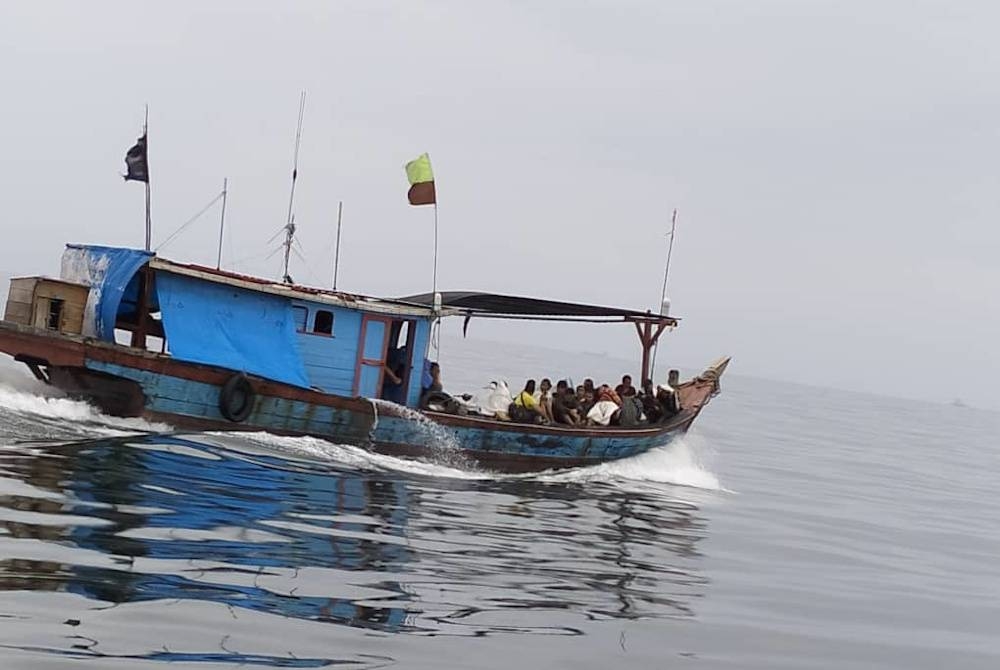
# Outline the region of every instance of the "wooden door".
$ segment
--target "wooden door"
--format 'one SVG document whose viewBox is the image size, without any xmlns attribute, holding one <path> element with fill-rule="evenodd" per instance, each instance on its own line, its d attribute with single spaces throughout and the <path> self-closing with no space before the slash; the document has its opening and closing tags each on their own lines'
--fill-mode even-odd
<svg viewBox="0 0 1000 670">
<path fill-rule="evenodd" d="M 389 328 L 390 320 L 385 317 L 370 315 L 364 315 L 362 320 L 354 386 L 354 395 L 372 398 L 378 398 L 380 394 L 387 351 Z"/>
</svg>

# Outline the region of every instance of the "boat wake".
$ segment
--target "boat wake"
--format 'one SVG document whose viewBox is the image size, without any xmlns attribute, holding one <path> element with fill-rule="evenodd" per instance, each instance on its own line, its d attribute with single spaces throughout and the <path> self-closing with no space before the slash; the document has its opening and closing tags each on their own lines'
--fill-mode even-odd
<svg viewBox="0 0 1000 670">
<path fill-rule="evenodd" d="M 404 459 L 376 453 L 357 447 L 333 443 L 319 438 L 279 436 L 264 432 L 246 433 L 209 433 L 223 443 L 219 446 L 240 450 L 250 446 L 291 459 L 325 462 L 333 465 L 398 472 L 414 476 L 477 481 L 505 481 L 532 480 L 547 483 L 630 482 L 644 484 L 665 484 L 712 491 L 727 491 L 706 465 L 708 450 L 699 435 L 689 435 L 639 456 L 589 467 L 524 474 L 504 474 L 477 468 L 473 465 L 457 466 L 450 461 Z"/>
<path fill-rule="evenodd" d="M 68 398 L 31 380 L 10 379 L 3 375 L 0 379 L 0 415 L 9 414 L 23 418 L 20 423 L 28 430 L 16 430 L 16 434 L 10 436 L 19 439 L 43 439 L 53 437 L 51 429 L 58 428 L 56 437 L 65 438 L 67 433 L 75 437 L 122 436 L 139 433 L 156 433 L 171 432 L 173 428 L 165 424 L 153 423 L 138 419 L 112 417 L 104 414 L 88 403 Z M 7 421 L 8 428 L 15 422 Z"/>
<path fill-rule="evenodd" d="M 456 467 L 443 462 L 398 458 L 369 451 L 364 448 L 330 442 L 319 438 L 304 436 L 299 437 L 281 436 L 262 432 L 214 432 L 206 434 L 221 446 L 242 452 L 249 448 L 262 450 L 271 454 L 277 454 L 287 459 L 326 463 L 336 466 L 399 472 L 419 476 L 474 480 L 493 478 L 497 475 L 472 468 Z"/>
<path fill-rule="evenodd" d="M 721 485 L 718 478 L 709 468 L 711 452 L 703 437 L 695 433 L 689 433 L 673 440 L 668 444 L 636 456 L 593 466 L 543 473 L 535 476 L 546 481 L 557 482 L 626 481 L 659 484 L 666 484 L 713 491 L 729 491 Z"/>
</svg>

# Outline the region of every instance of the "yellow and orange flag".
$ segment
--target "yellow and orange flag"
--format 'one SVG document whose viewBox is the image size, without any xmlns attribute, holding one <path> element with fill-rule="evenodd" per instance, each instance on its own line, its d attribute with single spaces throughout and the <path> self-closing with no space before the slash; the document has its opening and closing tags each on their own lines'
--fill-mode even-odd
<svg viewBox="0 0 1000 670">
<path fill-rule="evenodd" d="M 410 187 L 408 194 L 408 200 L 411 205 L 419 205 L 436 204 L 436 193 L 433 173 L 428 153 L 423 153 L 417 158 L 407 163 L 405 168 Z"/>
</svg>

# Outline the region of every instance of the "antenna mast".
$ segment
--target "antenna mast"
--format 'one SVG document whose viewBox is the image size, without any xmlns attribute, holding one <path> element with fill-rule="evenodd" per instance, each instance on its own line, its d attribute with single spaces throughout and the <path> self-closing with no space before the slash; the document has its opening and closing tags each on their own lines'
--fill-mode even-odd
<svg viewBox="0 0 1000 670">
<path fill-rule="evenodd" d="M 667 296 L 667 289 L 670 263 L 674 241 L 677 216 L 677 209 L 675 208 L 672 213 L 671 222 L 671 230 L 669 235 L 670 241 L 669 239 L 668 251 L 666 259 L 663 286 L 661 294 L 661 311 Z"/>
<path fill-rule="evenodd" d="M 667 300 L 667 291 L 670 263 L 675 235 L 677 216 L 677 210 L 675 207 L 672 212 L 671 223 L 671 230 L 669 234 L 669 243 L 665 266 L 665 270 L 660 303 L 659 311 L 661 315 L 665 315 L 665 311 L 669 312 L 669 304 Z M 653 350 L 651 369 L 651 376 L 655 376 L 655 370 L 656 356 L 658 349 L 658 341 Z"/>
<path fill-rule="evenodd" d="M 284 267 L 282 279 L 284 283 L 293 284 L 293 280 L 289 274 L 289 260 L 293 242 L 294 235 L 296 228 L 293 215 L 292 219 L 284 228 L 286 234 L 284 244 Z"/>
<path fill-rule="evenodd" d="M 221 269 L 221 262 L 223 246 L 223 239 L 225 215 L 227 196 L 228 178 L 224 178 L 224 181 L 222 193 L 222 203 L 220 221 L 219 240 L 218 247 L 217 270 Z"/>
<path fill-rule="evenodd" d="M 338 205 L 337 231 L 335 253 L 335 258 L 333 278 L 333 290 L 337 290 L 337 284 L 339 263 L 341 232 L 343 204 L 341 200 Z"/>
<path fill-rule="evenodd" d="M 293 168 L 287 218 L 285 228 L 286 236 L 284 244 L 284 265 L 282 279 L 285 283 L 293 283 L 289 273 L 289 259 L 295 231 L 294 217 L 293 210 L 295 189 L 297 178 L 297 169 L 303 122 L 306 92 L 302 91 L 300 97 L 300 102 L 293 160 Z"/>
</svg>

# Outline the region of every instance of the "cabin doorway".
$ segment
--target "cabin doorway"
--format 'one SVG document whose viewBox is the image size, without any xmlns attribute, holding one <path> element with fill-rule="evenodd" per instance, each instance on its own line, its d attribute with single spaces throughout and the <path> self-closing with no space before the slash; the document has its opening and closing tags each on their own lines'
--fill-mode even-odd
<svg viewBox="0 0 1000 670">
<path fill-rule="evenodd" d="M 408 392 L 412 375 L 413 352 L 416 328 L 416 322 L 412 320 L 394 319 L 390 323 L 389 338 L 386 360 L 386 368 L 379 397 L 386 400 L 402 405 L 406 405 Z"/>
</svg>

